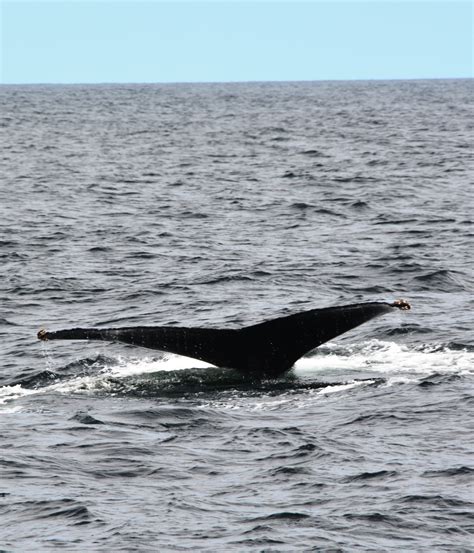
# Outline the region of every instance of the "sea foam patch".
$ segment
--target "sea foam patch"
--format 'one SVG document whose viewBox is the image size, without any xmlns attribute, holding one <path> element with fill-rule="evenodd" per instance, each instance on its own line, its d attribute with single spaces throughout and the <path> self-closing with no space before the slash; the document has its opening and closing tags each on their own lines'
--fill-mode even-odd
<svg viewBox="0 0 474 553">
<path fill-rule="evenodd" d="M 37 390 L 33 390 L 25 388 L 18 384 L 13 386 L 6 386 L 0 387 L 0 405 L 3 405 L 21 397 L 28 395 L 31 395 L 37 393 Z"/>
<path fill-rule="evenodd" d="M 425 375 L 435 373 L 442 373 L 469 374 L 474 372 L 474 353 L 466 350 L 453 350 L 435 345 L 407 346 L 396 343 L 376 340 L 371 340 L 358 344 L 350 344 L 342 346 L 338 344 L 327 344 L 315 351 L 313 355 L 299 359 L 295 365 L 295 374 L 308 376 L 312 373 L 338 370 L 345 371 L 372 371 L 385 374 L 404 374 Z"/>
</svg>

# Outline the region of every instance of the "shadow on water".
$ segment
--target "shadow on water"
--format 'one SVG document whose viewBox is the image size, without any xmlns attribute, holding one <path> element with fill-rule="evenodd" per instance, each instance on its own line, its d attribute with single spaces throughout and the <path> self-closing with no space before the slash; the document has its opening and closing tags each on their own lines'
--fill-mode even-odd
<svg viewBox="0 0 474 553">
<path fill-rule="evenodd" d="M 250 377 L 229 369 L 209 367 L 209 368 L 186 369 L 166 371 L 122 377 L 107 376 L 103 384 L 108 393 L 125 396 L 140 397 L 176 397 L 205 396 L 217 393 L 235 393 L 247 396 L 272 395 L 277 396 L 281 394 L 296 393 L 309 390 L 316 390 L 326 387 L 346 384 L 346 382 L 326 382 L 315 380 L 298 378 L 291 372 L 284 376 L 277 379 L 269 379 Z M 360 382 L 365 381 L 369 384 L 378 385 L 386 381 L 380 377 L 375 379 L 361 379 Z"/>
</svg>

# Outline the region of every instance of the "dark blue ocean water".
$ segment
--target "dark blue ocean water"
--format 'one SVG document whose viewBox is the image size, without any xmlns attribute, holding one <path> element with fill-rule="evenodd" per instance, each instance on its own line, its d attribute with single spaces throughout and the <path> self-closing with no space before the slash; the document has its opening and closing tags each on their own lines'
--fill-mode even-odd
<svg viewBox="0 0 474 553">
<path fill-rule="evenodd" d="M 2 141 L 0 195 L 0 433 L 0 550 L 9 552 L 66 551 L 220 551 L 474 551 L 472 420 L 474 370 L 473 311 L 472 80 L 434 81 L 0 87 Z M 89 342 L 38 342 L 35 335 L 40 327 L 163 325 L 236 327 L 311 308 L 401 297 L 411 300 L 413 311 L 380 317 L 313 351 L 280 380 L 246 383 L 201 362 L 123 345 Z"/>
</svg>

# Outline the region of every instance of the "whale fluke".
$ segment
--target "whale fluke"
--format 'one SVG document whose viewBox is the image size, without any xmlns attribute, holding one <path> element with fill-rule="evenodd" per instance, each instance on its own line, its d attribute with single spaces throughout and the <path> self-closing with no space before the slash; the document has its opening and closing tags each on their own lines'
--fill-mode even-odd
<svg viewBox="0 0 474 553">
<path fill-rule="evenodd" d="M 192 328 L 183 327 L 155 326 L 112 328 L 75 328 L 48 332 L 42 328 L 38 333 L 39 340 L 97 340 L 126 343 L 148 348 L 160 350 L 201 360 L 220 367 L 233 368 L 250 375 L 259 376 L 277 376 L 290 369 L 300 357 L 329 340 L 376 317 L 397 309 L 406 310 L 410 309 L 410 304 L 405 300 L 398 300 L 392 303 L 374 302 L 310 310 L 270 320 L 254 325 L 236 329 Z"/>
</svg>

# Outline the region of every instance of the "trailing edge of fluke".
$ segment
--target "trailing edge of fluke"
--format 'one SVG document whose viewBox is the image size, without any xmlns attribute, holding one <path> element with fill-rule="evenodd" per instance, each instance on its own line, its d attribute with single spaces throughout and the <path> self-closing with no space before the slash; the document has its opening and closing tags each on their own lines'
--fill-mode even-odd
<svg viewBox="0 0 474 553">
<path fill-rule="evenodd" d="M 237 329 L 192 328 L 180 327 L 163 327 L 85 328 L 75 328 L 48 332 L 43 329 L 38 332 L 38 339 L 43 340 L 97 340 L 126 343 L 148 348 L 160 350 L 201 360 L 217 366 L 236 369 L 248 375 L 275 377 L 290 369 L 300 357 L 329 340 L 376 317 L 397 309 L 410 310 L 410 304 L 405 300 L 398 300 L 392 303 L 374 302 L 311 310 L 266 321 L 258 324 Z"/>
</svg>

